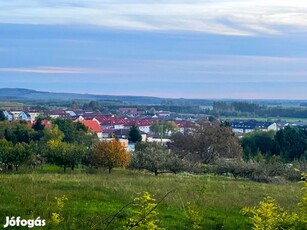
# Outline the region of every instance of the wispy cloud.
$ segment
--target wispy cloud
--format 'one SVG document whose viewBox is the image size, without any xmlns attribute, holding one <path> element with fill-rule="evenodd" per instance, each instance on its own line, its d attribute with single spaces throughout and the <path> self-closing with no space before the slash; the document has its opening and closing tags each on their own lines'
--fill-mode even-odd
<svg viewBox="0 0 307 230">
<path fill-rule="evenodd" d="M 27 1 L 15 0 L 9 1 L 0 1 L 1 12 L 0 17 L 0 23 L 56 24 L 86 24 L 114 28 L 140 30 L 152 30 L 171 31 L 178 30 L 203 32 L 216 34 L 239 35 L 278 34 L 297 32 L 307 32 L 307 2 L 304 0 L 294 0 L 290 1 L 282 0 L 252 0 L 248 1 L 244 0 L 183 0 L 179 1 L 169 0 L 146 0 L 141 2 L 133 0 L 132 1 L 120 0 L 90 0 L 86 1 L 80 0 L 48 0 L 44 1 L 30 0 Z"/>
<path fill-rule="evenodd" d="M 107 71 L 91 69 L 83 68 L 76 68 L 58 67 L 37 67 L 33 68 L 0 68 L 0 72 L 12 72 L 29 73 L 48 74 L 84 74 L 99 73 L 106 72 L 110 73 L 113 71 Z"/>
</svg>

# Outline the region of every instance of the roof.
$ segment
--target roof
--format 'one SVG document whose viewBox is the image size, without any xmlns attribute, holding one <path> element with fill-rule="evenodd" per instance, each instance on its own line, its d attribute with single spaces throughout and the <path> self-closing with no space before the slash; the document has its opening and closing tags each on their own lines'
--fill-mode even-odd
<svg viewBox="0 0 307 230">
<path fill-rule="evenodd" d="M 97 133 L 101 133 L 102 131 L 102 129 L 99 124 L 96 120 L 84 120 L 79 122 L 81 123 L 87 127 L 92 131 Z"/>
<path fill-rule="evenodd" d="M 108 115 L 101 115 L 99 116 L 95 116 L 94 118 L 100 122 L 100 125 L 105 126 L 110 126 L 119 125 L 130 126 L 134 125 L 139 126 L 150 126 L 156 121 L 153 119 L 140 119 L 124 117 Z"/>
<path fill-rule="evenodd" d="M 262 129 L 266 129 L 275 122 L 265 122 L 253 120 L 249 120 L 247 121 L 234 121 L 230 122 L 232 128 L 241 129 L 254 129 L 258 128 Z"/>
</svg>

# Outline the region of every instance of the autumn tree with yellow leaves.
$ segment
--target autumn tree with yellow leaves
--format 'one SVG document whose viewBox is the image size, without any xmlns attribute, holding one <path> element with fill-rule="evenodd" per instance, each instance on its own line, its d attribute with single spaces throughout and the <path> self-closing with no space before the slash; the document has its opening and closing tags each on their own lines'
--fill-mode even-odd
<svg viewBox="0 0 307 230">
<path fill-rule="evenodd" d="M 91 165 L 98 168 L 101 167 L 107 167 L 109 171 L 111 174 L 111 170 L 115 167 L 124 167 L 128 165 L 130 158 L 130 153 L 127 152 L 122 144 L 117 140 L 115 139 L 110 142 L 104 141 L 94 144 L 94 146 L 89 160 Z"/>
</svg>

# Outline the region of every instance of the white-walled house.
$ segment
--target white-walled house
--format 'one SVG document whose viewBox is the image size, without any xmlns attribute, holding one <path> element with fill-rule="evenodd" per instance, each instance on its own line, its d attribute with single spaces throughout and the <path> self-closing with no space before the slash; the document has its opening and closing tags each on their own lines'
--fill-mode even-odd
<svg viewBox="0 0 307 230">
<path fill-rule="evenodd" d="M 4 116 L 5 116 L 8 121 L 12 121 L 14 118 L 13 114 L 12 114 L 8 111 L 3 111 Z"/>
<path fill-rule="evenodd" d="M 245 121 L 239 120 L 241 121 L 234 121 L 230 122 L 233 132 L 238 133 L 242 133 L 244 134 L 249 133 L 256 130 L 267 131 L 273 130 L 274 131 L 278 131 L 278 125 L 274 122 L 265 122 L 253 120 L 249 120 Z"/>
</svg>

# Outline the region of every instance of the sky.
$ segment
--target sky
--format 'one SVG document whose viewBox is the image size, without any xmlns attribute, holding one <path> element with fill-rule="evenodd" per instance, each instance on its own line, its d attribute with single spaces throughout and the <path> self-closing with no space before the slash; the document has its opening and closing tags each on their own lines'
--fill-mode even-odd
<svg viewBox="0 0 307 230">
<path fill-rule="evenodd" d="M 113 95 L 135 95 L 177 98 L 204 98 L 247 99 L 307 99 L 307 0 L 145 0 L 141 1 L 131 0 L 15 0 L 6 1 L 2 0 L 0 6 L 0 88 L 24 88 L 55 92 L 68 92 Z"/>
</svg>

